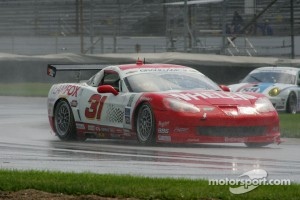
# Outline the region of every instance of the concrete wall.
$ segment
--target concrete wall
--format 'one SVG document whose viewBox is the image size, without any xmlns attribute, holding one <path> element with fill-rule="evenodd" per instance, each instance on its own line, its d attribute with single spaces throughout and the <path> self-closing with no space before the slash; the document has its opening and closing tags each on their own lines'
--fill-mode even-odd
<svg viewBox="0 0 300 200">
<path fill-rule="evenodd" d="M 185 65 L 195 68 L 205 74 L 219 84 L 228 84 L 237 82 L 243 78 L 250 71 L 257 67 L 270 65 L 274 65 L 280 61 L 276 58 L 266 58 L 244 57 L 220 56 L 216 55 L 200 54 L 165 53 L 164 53 L 160 53 L 156 54 L 110 54 L 88 55 L 66 54 L 61 54 L 38 56 L 26 56 L 6 54 L 0 54 L 0 83 L 12 83 L 35 82 L 49 83 L 62 82 L 69 82 L 76 81 L 76 73 L 68 72 L 58 72 L 57 77 L 53 78 L 46 75 L 47 64 L 117 64 L 134 63 L 138 58 L 146 60 L 146 63 L 169 63 Z M 280 60 L 293 66 L 300 66 L 298 60 Z M 84 74 L 83 79 L 87 79 L 96 72 Z"/>
</svg>

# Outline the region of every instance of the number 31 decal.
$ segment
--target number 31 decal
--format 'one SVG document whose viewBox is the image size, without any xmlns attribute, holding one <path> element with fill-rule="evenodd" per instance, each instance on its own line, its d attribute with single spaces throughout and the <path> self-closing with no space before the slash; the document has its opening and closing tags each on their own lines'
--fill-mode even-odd
<svg viewBox="0 0 300 200">
<path fill-rule="evenodd" d="M 98 120 L 100 120 L 101 116 L 101 112 L 102 112 L 103 105 L 107 97 L 108 96 L 103 96 L 96 94 L 95 94 L 91 96 L 88 102 L 90 103 L 90 107 L 86 107 L 85 112 L 85 117 L 92 120 L 96 118 Z"/>
</svg>

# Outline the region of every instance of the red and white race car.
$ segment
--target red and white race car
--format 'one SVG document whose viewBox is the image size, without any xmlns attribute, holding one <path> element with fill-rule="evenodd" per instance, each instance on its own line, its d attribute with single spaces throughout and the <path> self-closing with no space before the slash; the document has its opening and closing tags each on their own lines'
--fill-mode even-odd
<svg viewBox="0 0 300 200">
<path fill-rule="evenodd" d="M 248 146 L 262 146 L 272 143 L 280 143 L 279 120 L 278 115 L 268 98 L 258 93 L 237 93 L 229 92 L 229 88 L 220 86 L 198 71 L 188 67 L 171 64 L 147 64 L 139 61 L 135 64 L 109 66 L 102 69 L 87 81 L 80 83 L 72 83 L 56 84 L 51 87 L 48 97 L 48 114 L 51 127 L 58 137 L 62 140 L 80 140 L 88 138 L 113 138 L 136 139 L 143 144 L 149 144 L 158 142 L 169 143 L 244 143 Z M 64 70 L 54 65 L 48 65 L 47 74 L 54 77 L 57 70 Z"/>
</svg>

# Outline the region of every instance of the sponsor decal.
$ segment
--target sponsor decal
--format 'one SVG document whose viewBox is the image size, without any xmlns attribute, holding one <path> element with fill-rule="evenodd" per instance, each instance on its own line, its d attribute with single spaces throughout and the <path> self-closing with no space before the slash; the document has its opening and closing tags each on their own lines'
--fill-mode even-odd
<svg viewBox="0 0 300 200">
<path fill-rule="evenodd" d="M 171 142 L 171 137 L 166 135 L 158 135 L 158 140 L 161 141 Z"/>
<path fill-rule="evenodd" d="M 129 100 L 127 104 L 128 107 L 131 107 L 135 96 L 135 94 L 132 94 L 129 98 Z"/>
<path fill-rule="evenodd" d="M 131 136 L 135 135 L 137 134 L 128 129 L 124 129 L 123 131 L 123 135 L 127 137 L 133 137 Z"/>
<path fill-rule="evenodd" d="M 96 126 L 95 128 L 96 132 L 100 132 L 100 130 L 101 130 L 99 126 Z"/>
<path fill-rule="evenodd" d="M 200 100 L 200 98 L 207 99 L 225 99 L 242 100 L 246 100 L 253 99 L 257 98 L 248 94 L 242 93 L 230 93 L 209 91 L 209 92 L 194 93 L 176 94 L 169 94 L 176 98 L 180 98 L 187 101 L 196 100 Z"/>
<path fill-rule="evenodd" d="M 100 131 L 106 132 L 110 132 L 110 128 L 102 127 L 101 126 Z"/>
<path fill-rule="evenodd" d="M 52 94 L 65 94 L 69 96 L 72 96 L 77 97 L 81 87 L 80 86 L 72 85 L 61 85 L 57 86 L 53 86 L 55 87 L 52 89 Z"/>
<path fill-rule="evenodd" d="M 127 124 L 131 124 L 130 121 L 130 116 L 125 116 L 125 123 Z"/>
<path fill-rule="evenodd" d="M 54 86 L 52 90 L 52 94 L 58 94 L 62 93 L 62 92 L 65 88 L 67 85 L 57 85 L 59 86 Z"/>
<path fill-rule="evenodd" d="M 128 137 L 132 136 L 131 135 L 130 133 L 124 133 L 123 136 Z"/>
<path fill-rule="evenodd" d="M 159 127 L 164 127 L 169 126 L 170 122 L 171 121 L 163 121 L 165 122 L 159 121 L 158 124 Z"/>
<path fill-rule="evenodd" d="M 85 130 L 85 125 L 81 123 L 76 123 L 76 128 L 78 129 Z"/>
<path fill-rule="evenodd" d="M 131 110 L 130 108 L 125 108 L 125 122 L 126 124 L 130 124 L 131 122 L 130 118 Z"/>
<path fill-rule="evenodd" d="M 95 126 L 93 125 L 88 125 L 88 131 L 95 131 Z"/>
<path fill-rule="evenodd" d="M 123 132 L 125 133 L 129 133 L 132 132 L 128 129 L 124 129 Z"/>
<path fill-rule="evenodd" d="M 147 97 L 143 97 L 143 95 L 140 99 L 140 101 L 152 101 L 152 98 Z"/>
<path fill-rule="evenodd" d="M 257 84 L 247 84 L 243 86 L 239 89 L 238 90 L 238 91 L 243 92 L 252 92 L 261 93 L 267 89 L 268 88 L 272 86 L 275 86 L 275 84 L 271 83 L 259 83 Z"/>
<path fill-rule="evenodd" d="M 190 131 L 189 130 L 189 128 L 177 127 L 174 129 L 174 133 L 182 133 Z"/>
<path fill-rule="evenodd" d="M 248 88 L 244 88 L 239 91 L 242 92 L 255 92 L 259 93 L 260 92 L 260 88 L 258 87 L 246 87 Z"/>
<path fill-rule="evenodd" d="M 70 104 L 72 108 L 73 107 L 77 107 L 78 103 L 77 100 L 72 100 Z"/>
<path fill-rule="evenodd" d="M 78 92 L 80 88 L 79 86 L 71 85 L 67 85 L 63 93 L 63 94 L 67 94 L 68 96 L 72 96 L 77 97 L 78 93 Z"/>
<path fill-rule="evenodd" d="M 123 133 L 123 129 L 115 127 L 116 128 L 109 128 L 111 134 L 112 133 L 118 134 Z"/>
<path fill-rule="evenodd" d="M 187 69 L 170 68 L 169 68 L 148 68 L 144 69 L 140 69 L 140 72 L 176 72 L 183 71 L 187 71 Z"/>
<path fill-rule="evenodd" d="M 168 134 L 169 133 L 169 129 L 163 128 L 158 128 L 158 133 L 163 134 Z"/>
<path fill-rule="evenodd" d="M 134 70 L 126 72 L 126 74 L 130 74 L 138 72 L 138 70 Z"/>
<path fill-rule="evenodd" d="M 123 133 L 123 129 L 121 128 L 117 128 L 116 133 Z"/>
<path fill-rule="evenodd" d="M 125 114 L 126 116 L 130 116 L 131 109 L 129 108 L 125 108 Z"/>
</svg>

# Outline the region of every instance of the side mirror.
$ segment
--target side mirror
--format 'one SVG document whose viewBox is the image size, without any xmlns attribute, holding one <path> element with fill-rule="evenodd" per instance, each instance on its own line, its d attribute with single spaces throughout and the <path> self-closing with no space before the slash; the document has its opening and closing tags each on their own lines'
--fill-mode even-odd
<svg viewBox="0 0 300 200">
<path fill-rule="evenodd" d="M 115 95 L 115 96 L 119 94 L 119 93 L 115 88 L 110 85 L 102 85 L 97 88 L 98 93 L 111 93 Z"/>
<path fill-rule="evenodd" d="M 230 88 L 228 86 L 224 85 L 219 85 L 219 86 L 222 90 L 226 92 L 230 92 Z"/>
</svg>

